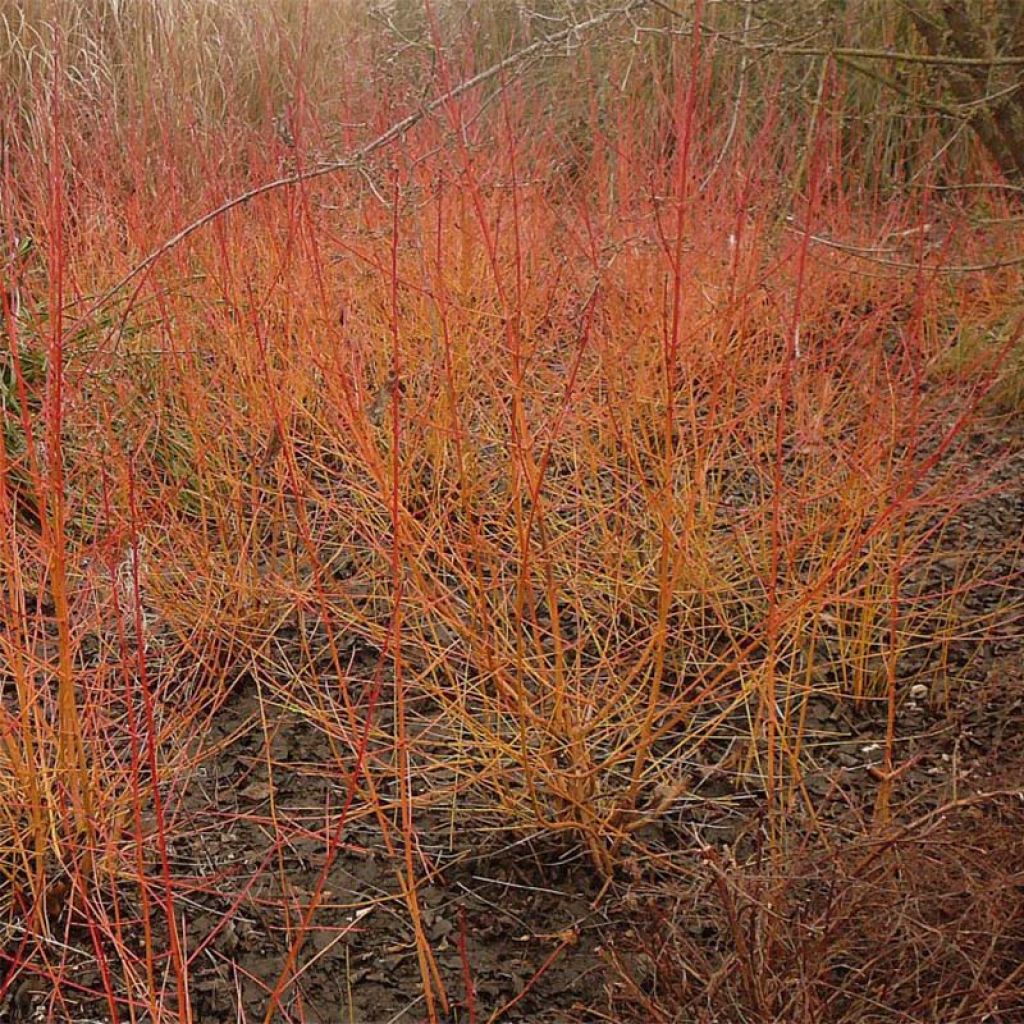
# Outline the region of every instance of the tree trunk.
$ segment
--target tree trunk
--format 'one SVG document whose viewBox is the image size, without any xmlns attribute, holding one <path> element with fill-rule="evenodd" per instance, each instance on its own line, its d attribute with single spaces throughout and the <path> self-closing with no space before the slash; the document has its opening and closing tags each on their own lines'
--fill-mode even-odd
<svg viewBox="0 0 1024 1024">
<path fill-rule="evenodd" d="M 1008 181 L 1024 185 L 1024 66 L 1011 66 L 1008 75 L 995 75 L 996 65 L 956 63 L 958 58 L 984 62 L 996 56 L 1024 57 L 1024 9 L 1006 11 L 996 23 L 997 38 L 995 51 L 988 43 L 980 25 L 972 16 L 964 0 L 943 0 L 939 3 L 928 3 L 924 0 L 908 0 L 908 11 L 930 54 L 936 58 L 949 57 L 952 62 L 940 65 L 942 74 L 956 101 L 968 111 L 967 121 Z"/>
</svg>

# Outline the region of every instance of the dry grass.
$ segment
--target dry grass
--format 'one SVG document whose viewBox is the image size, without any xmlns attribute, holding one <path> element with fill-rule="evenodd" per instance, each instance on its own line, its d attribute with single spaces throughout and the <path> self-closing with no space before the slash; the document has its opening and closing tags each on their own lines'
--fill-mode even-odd
<svg viewBox="0 0 1024 1024">
<path fill-rule="evenodd" d="M 1013 1019 L 1020 1012 L 1022 927 L 1019 902 L 1004 896 L 1019 884 L 1020 808 L 1015 794 L 1002 794 L 986 801 L 966 801 L 926 815 L 903 834 L 866 836 L 825 847 L 809 836 L 794 841 L 781 867 L 764 858 L 744 865 L 724 861 L 709 848 L 704 879 L 684 889 L 671 885 L 638 896 L 637 926 L 623 934 L 608 953 L 616 978 L 609 991 L 615 1021 L 737 1020 L 868 1021 Z"/>
</svg>

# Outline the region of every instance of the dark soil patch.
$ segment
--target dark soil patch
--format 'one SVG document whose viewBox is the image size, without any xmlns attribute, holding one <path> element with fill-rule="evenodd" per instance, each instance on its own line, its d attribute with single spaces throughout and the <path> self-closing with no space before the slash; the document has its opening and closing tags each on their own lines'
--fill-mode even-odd
<svg viewBox="0 0 1024 1024">
<path fill-rule="evenodd" d="M 388 850 L 379 821 L 364 811 L 350 810 L 352 824 L 339 828 L 348 784 L 324 731 L 292 712 L 276 710 L 270 742 L 275 806 L 270 810 L 267 751 L 257 694 L 247 687 L 218 717 L 214 737 L 243 733 L 205 764 L 205 777 L 184 803 L 191 837 L 177 843 L 177 856 L 197 865 L 208 865 L 209 873 L 192 897 L 200 910 L 190 922 L 191 948 L 215 936 L 194 968 L 196 1009 L 203 1021 L 238 1020 L 239 1003 L 251 1020 L 261 1018 L 314 892 L 322 894 L 299 955 L 300 977 L 286 986 L 281 1008 L 296 1019 L 369 1022 L 425 1019 L 419 963 L 408 908 L 401 891 L 402 849 Z M 477 1014 L 484 1016 L 522 996 L 506 1020 L 556 1020 L 560 1011 L 585 1002 L 593 988 L 598 932 L 605 920 L 589 905 L 597 892 L 594 877 L 577 858 L 562 864 L 550 850 L 453 828 L 444 809 L 417 813 L 415 851 L 422 925 L 451 1001 L 450 1021 L 469 1020 L 465 972 L 471 977 Z M 401 831 L 390 822 L 388 834 L 399 838 Z M 324 806 L 335 809 L 326 823 Z M 334 857 L 327 853 L 341 837 Z"/>
</svg>

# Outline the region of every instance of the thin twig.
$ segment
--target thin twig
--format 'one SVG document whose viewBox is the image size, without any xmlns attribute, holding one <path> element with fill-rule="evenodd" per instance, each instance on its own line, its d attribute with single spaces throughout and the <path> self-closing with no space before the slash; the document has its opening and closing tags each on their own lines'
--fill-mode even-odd
<svg viewBox="0 0 1024 1024">
<path fill-rule="evenodd" d="M 953 274 L 958 273 L 977 273 L 1024 264 L 1024 255 L 1015 256 L 983 263 L 969 264 L 950 264 L 924 263 L 886 259 L 879 256 L 879 252 L 892 252 L 891 248 L 880 249 L 857 246 L 832 239 L 822 235 L 810 234 L 809 238 L 813 242 L 865 261 L 884 266 L 910 270 L 925 270 L 937 273 Z M 803 230 L 796 225 L 788 224 L 786 229 L 803 235 Z"/>
<path fill-rule="evenodd" d="M 748 5 L 746 10 L 742 38 L 744 49 L 740 59 L 740 66 L 738 72 L 738 81 L 729 128 L 726 137 L 716 158 L 699 188 L 700 193 L 705 190 L 725 158 L 735 136 L 745 93 L 746 76 L 750 61 L 750 55 L 746 48 L 746 43 L 752 19 L 753 5 Z"/>
<path fill-rule="evenodd" d="M 937 55 L 879 49 L 837 47 L 831 48 L 776 45 L 772 43 L 744 43 L 719 32 L 721 37 L 747 48 L 788 56 L 801 56 L 847 58 L 873 60 L 891 60 L 907 63 L 944 66 L 975 67 L 989 68 L 1003 66 L 1024 66 L 1024 56 L 1014 55 L 983 57 L 966 57 L 941 54 Z"/>
</svg>

